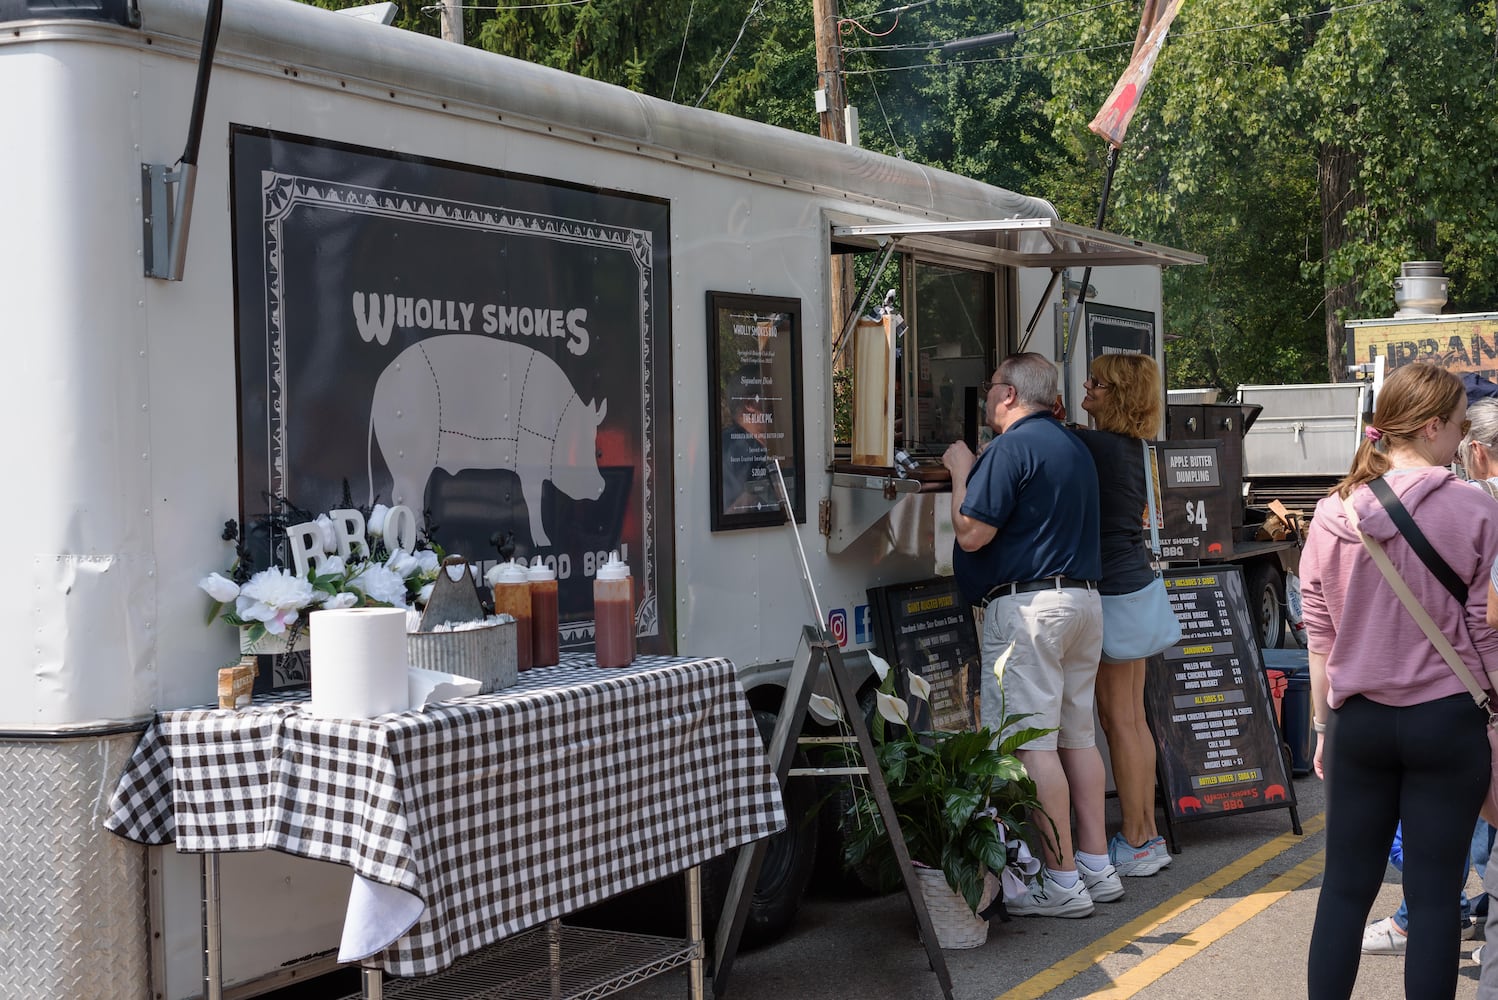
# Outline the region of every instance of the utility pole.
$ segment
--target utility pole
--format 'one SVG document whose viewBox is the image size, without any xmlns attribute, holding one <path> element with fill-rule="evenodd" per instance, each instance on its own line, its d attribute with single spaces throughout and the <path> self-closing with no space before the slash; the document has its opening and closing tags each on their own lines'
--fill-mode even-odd
<svg viewBox="0 0 1498 1000">
<path fill-rule="evenodd" d="M 818 86 L 816 97 L 820 136 L 841 143 L 847 142 L 846 111 L 847 103 L 844 89 L 837 0 L 813 0 L 813 6 Z M 846 254 L 833 254 L 831 262 L 831 319 L 834 335 L 842 329 L 856 294 L 854 274 L 851 261 Z"/>
<path fill-rule="evenodd" d="M 464 33 L 462 0 L 442 0 L 441 15 L 441 37 L 443 41 L 454 42 L 460 45 L 464 44 Z"/>
<path fill-rule="evenodd" d="M 839 33 L 837 0 L 813 0 L 813 5 L 818 84 L 817 105 L 821 137 L 846 143 L 846 126 L 845 111 L 847 104 L 843 83 L 842 56 Z"/>
</svg>

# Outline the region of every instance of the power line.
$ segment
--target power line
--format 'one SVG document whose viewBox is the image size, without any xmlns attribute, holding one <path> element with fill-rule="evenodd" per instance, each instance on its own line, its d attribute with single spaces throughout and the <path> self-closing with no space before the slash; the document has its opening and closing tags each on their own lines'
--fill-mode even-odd
<svg viewBox="0 0 1498 1000">
<path fill-rule="evenodd" d="M 674 97 L 687 45 L 691 22 L 695 7 L 695 0 L 691 0 L 688 15 L 683 33 L 683 39 L 672 87 L 670 99 L 674 102 Z"/>
<path fill-rule="evenodd" d="M 917 63 L 904 66 L 883 67 L 855 70 L 844 69 L 844 75 L 867 75 L 999 63 L 1014 63 L 1040 59 L 1053 59 L 1071 55 L 1083 54 L 1127 47 L 1132 48 L 1134 42 L 1130 41 L 1039 53 L 1025 53 L 1009 56 L 999 56 L 977 59 Z M 1330 16 L 1366 7 L 1395 2 L 1395 0 L 1362 0 L 1362 2 L 1333 7 L 1327 10 L 1292 16 L 1287 15 L 1264 21 L 1173 33 L 1171 38 L 1176 41 L 1189 37 L 1284 24 Z"/>
<path fill-rule="evenodd" d="M 720 66 L 696 102 L 694 106 L 700 107 L 713 87 L 718 81 L 741 41 L 751 20 L 766 7 L 768 0 L 753 0 L 744 21 L 741 25 L 738 34 Z"/>
<path fill-rule="evenodd" d="M 555 7 L 578 6 L 592 2 L 592 0 L 553 0 L 552 2 L 510 5 L 460 5 L 455 9 L 467 11 L 483 11 L 492 12 L 518 10 L 529 10 Z M 421 6 L 420 12 L 424 14 L 431 14 L 442 10 L 442 4 Z"/>
</svg>

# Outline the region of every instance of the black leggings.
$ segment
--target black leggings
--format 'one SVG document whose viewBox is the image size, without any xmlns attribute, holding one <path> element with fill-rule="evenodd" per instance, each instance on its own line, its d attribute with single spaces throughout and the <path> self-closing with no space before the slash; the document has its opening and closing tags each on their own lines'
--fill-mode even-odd
<svg viewBox="0 0 1498 1000">
<path fill-rule="evenodd" d="M 1348 699 L 1333 715 L 1324 760 L 1326 775 L 1326 864 L 1310 946 L 1308 977 L 1309 1000 L 1346 1000 L 1351 997 L 1358 970 L 1364 926 L 1382 883 L 1395 825 L 1403 820 L 1404 894 L 1409 909 L 1409 936 L 1404 962 L 1406 1000 L 1451 1000 L 1455 993 L 1460 953 L 1460 915 L 1456 901 L 1465 879 L 1469 844 L 1491 770 L 1484 716 L 1467 694 L 1406 707 L 1390 707 L 1359 696 Z"/>
</svg>

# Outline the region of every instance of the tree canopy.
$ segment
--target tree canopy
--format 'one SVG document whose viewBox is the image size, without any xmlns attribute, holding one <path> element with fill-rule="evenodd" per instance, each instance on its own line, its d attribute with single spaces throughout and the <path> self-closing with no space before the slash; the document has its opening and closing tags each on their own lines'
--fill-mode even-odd
<svg viewBox="0 0 1498 1000">
<path fill-rule="evenodd" d="M 1498 47 L 1494 4 L 1475 0 L 1363 0 L 1338 7 L 1324 0 L 1185 0 L 1121 149 L 1105 228 L 1206 254 L 1207 266 L 1166 270 L 1164 319 L 1171 384 L 1218 386 L 1341 379 L 1344 320 L 1389 315 L 1401 260 L 1442 260 L 1451 279 L 1452 310 L 1498 309 Z M 840 36 L 848 101 L 861 109 L 861 144 L 1050 200 L 1067 220 L 1091 224 L 1098 210 L 1107 145 L 1086 127 L 1129 60 L 1142 0 L 918 0 L 895 7 L 866 0 L 841 0 Z M 799 0 L 589 0 L 554 4 L 464 8 L 467 44 L 607 81 L 663 98 L 815 133 L 816 62 L 811 4 Z M 1017 33 L 1012 43 L 942 55 L 935 43 L 1007 30 Z M 436 13 L 401 0 L 399 26 L 437 35 Z"/>
</svg>

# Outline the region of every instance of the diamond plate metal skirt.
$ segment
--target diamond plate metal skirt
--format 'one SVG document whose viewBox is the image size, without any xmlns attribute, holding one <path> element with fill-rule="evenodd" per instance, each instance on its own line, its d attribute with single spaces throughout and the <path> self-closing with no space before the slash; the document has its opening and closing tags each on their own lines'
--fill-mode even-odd
<svg viewBox="0 0 1498 1000">
<path fill-rule="evenodd" d="M 138 739 L 138 733 L 76 739 L 0 740 L 0 915 L 0 1000 L 147 1000 L 149 996 L 149 947 L 147 913 L 146 848 L 105 831 L 101 826 L 112 790 Z"/>
</svg>

